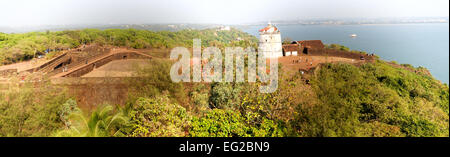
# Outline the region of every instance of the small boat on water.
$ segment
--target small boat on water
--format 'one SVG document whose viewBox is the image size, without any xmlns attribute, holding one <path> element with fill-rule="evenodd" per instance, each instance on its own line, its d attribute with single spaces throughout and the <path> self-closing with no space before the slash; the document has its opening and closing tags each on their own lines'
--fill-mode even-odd
<svg viewBox="0 0 450 157">
<path fill-rule="evenodd" d="M 353 34 L 349 35 L 353 38 L 358 36 L 356 34 Z"/>
</svg>

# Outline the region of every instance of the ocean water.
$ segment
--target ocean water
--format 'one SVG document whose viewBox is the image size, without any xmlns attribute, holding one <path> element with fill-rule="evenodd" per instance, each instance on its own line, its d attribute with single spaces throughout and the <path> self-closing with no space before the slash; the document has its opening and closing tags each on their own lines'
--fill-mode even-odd
<svg viewBox="0 0 450 157">
<path fill-rule="evenodd" d="M 444 83 L 449 84 L 449 23 L 436 23 L 432 24 L 403 24 L 381 25 L 281 25 L 277 26 L 281 33 L 282 38 L 288 37 L 294 40 L 322 40 L 325 44 L 330 44 L 334 43 L 344 45 L 354 50 L 359 50 L 377 54 L 384 60 L 410 64 L 416 67 L 420 66 L 428 68 L 433 76 Z M 241 30 L 258 37 L 258 30 L 266 26 L 264 24 L 260 26 L 252 26 Z M 355 38 L 350 37 L 351 34 L 358 34 Z"/>
</svg>

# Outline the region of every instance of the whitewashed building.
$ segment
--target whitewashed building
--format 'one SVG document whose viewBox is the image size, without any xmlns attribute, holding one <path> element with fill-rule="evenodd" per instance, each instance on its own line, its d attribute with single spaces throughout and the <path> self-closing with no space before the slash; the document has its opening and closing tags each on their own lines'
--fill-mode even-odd
<svg viewBox="0 0 450 157">
<path fill-rule="evenodd" d="M 281 57 L 283 56 L 282 49 L 281 35 L 280 32 L 277 27 L 273 26 L 270 22 L 267 27 L 264 28 L 259 30 L 260 37 L 259 42 L 258 51 L 262 52 L 264 53 L 266 58 L 276 58 Z"/>
</svg>

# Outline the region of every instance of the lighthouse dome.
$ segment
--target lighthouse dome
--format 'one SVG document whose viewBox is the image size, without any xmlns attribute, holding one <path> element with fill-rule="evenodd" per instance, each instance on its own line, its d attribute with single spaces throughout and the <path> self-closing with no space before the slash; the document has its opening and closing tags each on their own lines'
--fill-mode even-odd
<svg viewBox="0 0 450 157">
<path fill-rule="evenodd" d="M 267 27 L 266 25 L 266 27 L 259 30 L 260 33 L 279 33 L 279 32 L 278 28 L 274 26 L 270 23 L 269 23 Z"/>
</svg>

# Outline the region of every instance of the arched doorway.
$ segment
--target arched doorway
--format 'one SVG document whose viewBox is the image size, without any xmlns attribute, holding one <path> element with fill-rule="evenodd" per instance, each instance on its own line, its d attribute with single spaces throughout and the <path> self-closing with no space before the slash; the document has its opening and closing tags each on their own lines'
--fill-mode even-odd
<svg viewBox="0 0 450 157">
<path fill-rule="evenodd" d="M 308 53 L 308 49 L 310 48 L 304 47 L 303 51 L 302 52 L 302 53 L 307 55 Z"/>
</svg>

